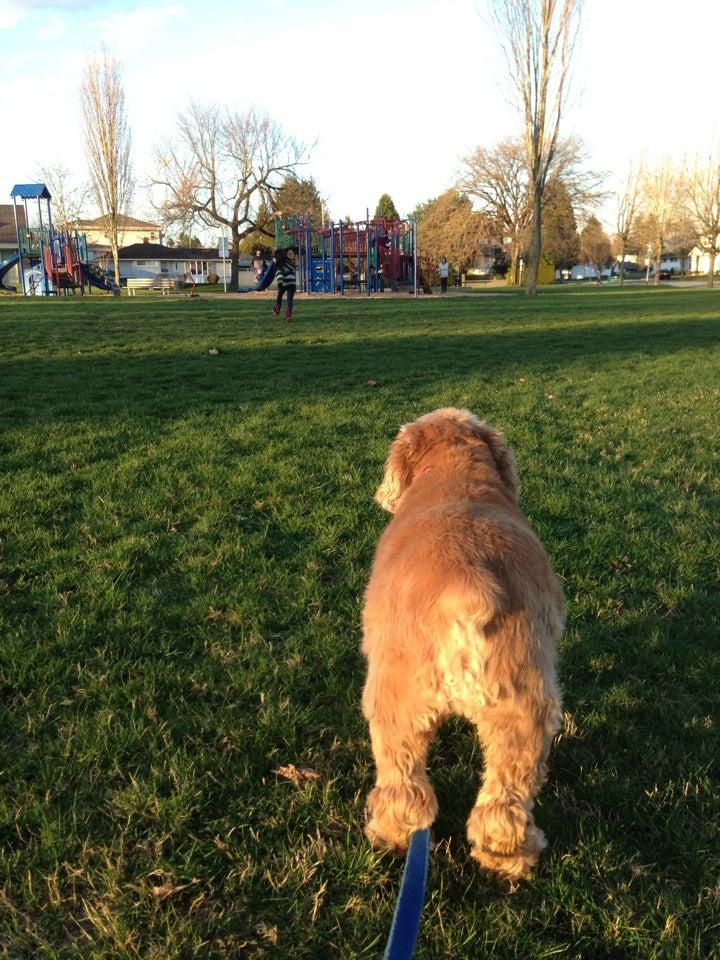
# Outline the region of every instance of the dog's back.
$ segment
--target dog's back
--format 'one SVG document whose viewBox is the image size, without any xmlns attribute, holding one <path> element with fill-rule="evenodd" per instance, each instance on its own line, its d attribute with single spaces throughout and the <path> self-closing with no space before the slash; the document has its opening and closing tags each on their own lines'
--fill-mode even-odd
<svg viewBox="0 0 720 960">
<path fill-rule="evenodd" d="M 392 446 L 378 500 L 395 513 L 379 542 L 366 594 L 363 649 L 368 661 L 368 676 L 362 703 L 376 742 L 382 737 L 386 748 L 409 742 L 415 743 L 414 776 L 427 792 L 418 762 L 436 727 L 451 713 L 462 713 L 476 724 L 487 753 L 496 747 L 509 758 L 528 752 L 522 817 L 515 809 L 518 822 L 530 813 L 527 804 L 542 774 L 549 741 L 559 721 L 560 699 L 555 672 L 555 645 L 563 626 L 563 596 L 544 549 L 518 509 L 514 462 L 499 434 L 463 411 L 438 411 L 405 428 Z M 523 874 L 540 851 L 542 834 L 533 827 L 535 841 L 518 860 L 484 864 L 512 876 Z M 505 730 L 503 745 L 497 730 Z M 371 836 L 379 833 L 370 823 Z"/>
</svg>

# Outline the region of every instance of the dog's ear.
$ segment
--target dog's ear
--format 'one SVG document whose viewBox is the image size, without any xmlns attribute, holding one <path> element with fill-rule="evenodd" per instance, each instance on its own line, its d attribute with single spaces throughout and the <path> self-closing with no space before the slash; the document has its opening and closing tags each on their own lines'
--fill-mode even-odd
<svg viewBox="0 0 720 960">
<path fill-rule="evenodd" d="M 491 452 L 498 474 L 516 502 L 519 494 L 519 484 L 514 454 L 508 446 L 502 433 L 483 421 L 478 421 L 473 417 L 474 423 L 470 426 L 473 435 L 484 442 Z"/>
<path fill-rule="evenodd" d="M 389 512 L 394 513 L 401 497 L 411 482 L 412 476 L 411 451 L 413 446 L 407 425 L 401 427 L 399 432 L 392 444 L 385 465 L 383 479 L 375 494 L 375 500 L 381 507 Z"/>
</svg>

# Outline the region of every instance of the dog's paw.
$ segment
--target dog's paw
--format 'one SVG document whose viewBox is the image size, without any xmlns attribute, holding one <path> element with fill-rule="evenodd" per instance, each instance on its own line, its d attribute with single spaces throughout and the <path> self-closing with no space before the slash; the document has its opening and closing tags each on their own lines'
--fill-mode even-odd
<svg viewBox="0 0 720 960">
<path fill-rule="evenodd" d="M 512 881 L 526 878 L 538 861 L 540 854 L 546 845 L 544 834 L 535 824 L 532 818 L 522 806 L 493 803 L 474 807 L 468 822 L 468 836 L 472 849 L 472 856 L 480 866 Z"/>
<path fill-rule="evenodd" d="M 405 853 L 409 843 L 410 831 L 398 830 L 396 826 L 378 822 L 377 820 L 372 820 L 365 826 L 364 833 L 374 850 L 389 852 L 400 855 Z"/>
</svg>

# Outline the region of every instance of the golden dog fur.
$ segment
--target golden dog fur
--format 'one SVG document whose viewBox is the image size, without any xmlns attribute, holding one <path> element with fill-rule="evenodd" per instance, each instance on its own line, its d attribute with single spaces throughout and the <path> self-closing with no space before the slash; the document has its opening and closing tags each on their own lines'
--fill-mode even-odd
<svg viewBox="0 0 720 960">
<path fill-rule="evenodd" d="M 440 724 L 452 714 L 463 715 L 475 725 L 484 751 L 484 777 L 466 828 L 475 859 L 484 867 L 512 879 L 527 876 L 546 843 L 532 816 L 533 799 L 545 779 L 547 754 L 561 717 L 561 700 L 556 673 L 556 643 L 563 629 L 564 599 L 543 547 L 520 512 L 514 458 L 500 433 L 467 411 L 445 407 L 402 427 L 391 447 L 376 501 L 394 515 L 378 545 L 365 597 L 363 651 L 369 663 L 362 707 L 369 724 L 376 769 L 376 785 L 369 795 L 366 834 L 375 846 L 403 851 L 413 830 L 431 826 L 437 814 L 437 801 L 426 772 L 427 751 Z"/>
</svg>

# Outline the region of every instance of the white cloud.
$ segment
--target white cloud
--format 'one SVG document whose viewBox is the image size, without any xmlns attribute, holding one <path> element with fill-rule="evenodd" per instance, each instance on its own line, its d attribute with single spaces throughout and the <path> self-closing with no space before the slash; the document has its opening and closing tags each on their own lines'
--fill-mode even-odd
<svg viewBox="0 0 720 960">
<path fill-rule="evenodd" d="M 99 4 L 100 0 L 24 0 L 23 6 L 27 9 L 60 9 L 70 11 L 88 8 Z"/>
<path fill-rule="evenodd" d="M 12 29 L 25 17 L 25 11 L 21 5 L 11 0 L 0 0 L 0 29 Z"/>
<path fill-rule="evenodd" d="M 16 0 L 0 0 L 0 29 L 11 29 L 17 26 L 21 21 L 26 20 L 33 11 L 42 11 L 59 10 L 71 12 L 97 5 L 100 0 L 25 0 L 21 3 Z M 41 25 L 41 31 L 47 25 Z"/>
<path fill-rule="evenodd" d="M 186 17 L 182 7 L 174 5 L 140 7 L 127 11 L 119 10 L 107 16 L 100 22 L 99 29 L 101 38 L 110 51 L 121 58 L 130 61 L 134 55 L 152 45 L 164 34 L 174 35 L 179 22 Z M 158 58 L 162 58 L 162 46 L 157 53 Z"/>
</svg>

